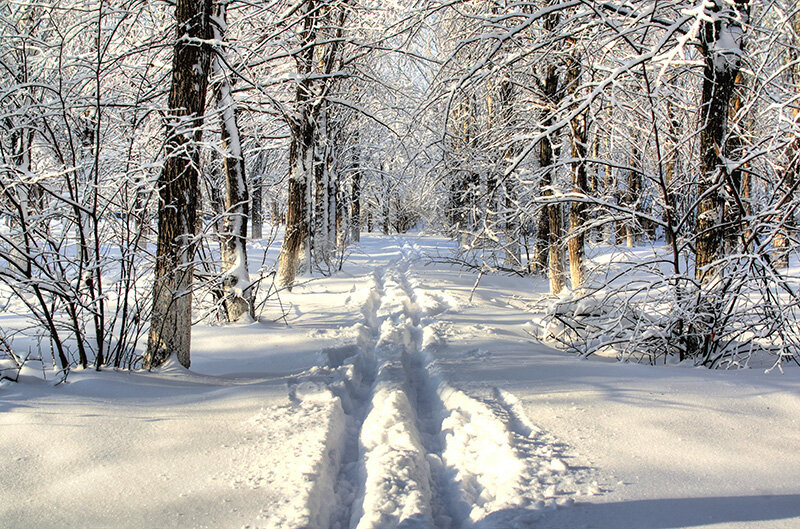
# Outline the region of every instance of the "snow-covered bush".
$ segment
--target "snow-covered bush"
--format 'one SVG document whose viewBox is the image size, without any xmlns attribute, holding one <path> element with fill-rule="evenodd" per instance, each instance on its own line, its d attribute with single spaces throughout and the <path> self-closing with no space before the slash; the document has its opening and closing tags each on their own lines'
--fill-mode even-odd
<svg viewBox="0 0 800 529">
<path fill-rule="evenodd" d="M 584 356 L 603 355 L 625 360 L 655 364 L 684 362 L 714 368 L 747 367 L 753 365 L 779 367 L 788 362 L 800 364 L 800 338 L 798 320 L 797 278 L 790 278 L 755 256 L 743 256 L 727 261 L 724 273 L 705 284 L 683 275 L 677 276 L 664 273 L 653 261 L 622 265 L 609 280 L 552 303 L 542 323 L 541 338 Z"/>
</svg>

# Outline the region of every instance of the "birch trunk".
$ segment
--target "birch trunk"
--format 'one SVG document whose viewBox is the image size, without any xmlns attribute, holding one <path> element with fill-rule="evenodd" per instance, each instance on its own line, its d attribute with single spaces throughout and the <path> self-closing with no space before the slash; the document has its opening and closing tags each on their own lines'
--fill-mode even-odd
<svg viewBox="0 0 800 529">
<path fill-rule="evenodd" d="M 221 134 L 222 146 L 225 153 L 223 163 L 225 179 L 225 192 L 223 226 L 220 242 L 223 266 L 227 269 L 223 272 L 223 287 L 225 292 L 224 307 L 228 321 L 237 321 L 245 316 L 253 317 L 252 289 L 247 262 L 246 246 L 249 211 L 249 197 L 245 172 L 245 167 L 237 118 L 237 110 L 232 94 L 231 85 L 224 68 L 224 49 L 217 49 L 212 65 L 213 76 L 215 80 L 214 91 L 221 120 Z M 212 26 L 213 36 L 216 42 L 224 42 L 226 27 L 226 3 L 217 3 L 215 10 L 214 22 Z"/>
<path fill-rule="evenodd" d="M 671 147 L 671 151 L 664 166 L 664 176 L 667 189 L 667 197 L 665 208 L 670 209 L 668 214 L 665 210 L 664 218 L 666 224 L 667 218 L 676 219 L 677 215 L 676 207 L 678 202 L 676 197 L 672 190 L 678 167 L 679 151 L 680 123 L 674 115 L 673 104 L 667 100 L 666 106 L 666 110 L 669 134 L 669 143 Z M 668 228 L 665 232 L 665 243 L 670 246 L 673 242 L 673 233 Z"/>
</svg>

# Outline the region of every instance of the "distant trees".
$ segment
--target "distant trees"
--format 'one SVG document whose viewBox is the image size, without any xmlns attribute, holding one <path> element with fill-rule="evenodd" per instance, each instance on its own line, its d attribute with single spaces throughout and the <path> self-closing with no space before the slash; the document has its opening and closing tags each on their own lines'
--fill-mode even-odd
<svg viewBox="0 0 800 529">
<path fill-rule="evenodd" d="M 472 143 L 467 171 L 476 172 L 475 186 L 486 198 L 456 205 L 450 215 L 457 220 L 467 214 L 487 220 L 474 225 L 472 265 L 497 270 L 504 269 L 493 257 L 500 229 L 491 199 L 492 174 L 481 169 L 482 150 L 512 147 L 517 154 L 501 178 L 515 181 L 516 213 L 523 227 L 519 234 L 527 256 L 515 269 L 548 272 L 551 293 L 560 293 L 565 286 L 564 249 L 569 248 L 571 298 L 587 298 L 579 304 L 554 309 L 558 340 L 587 354 L 604 349 L 618 350 L 622 356 L 694 358 L 711 366 L 737 357 L 756 343 L 770 351 L 797 351 L 797 341 L 786 331 L 778 338 L 766 332 L 772 313 L 788 331 L 798 300 L 783 271 L 796 215 L 796 163 L 794 111 L 797 86 L 791 75 L 797 48 L 796 7 L 790 1 L 762 5 L 740 0 L 699 3 L 683 2 L 587 3 L 547 2 L 475 2 L 446 18 L 450 34 L 459 36 L 444 46 L 454 50 L 438 75 L 440 82 L 430 99 L 450 99 L 450 109 L 475 101 L 500 78 L 514 80 L 513 131 L 475 125 L 473 135 L 488 134 L 498 140 Z M 633 247 L 646 243 L 655 248 L 652 260 L 615 271 L 588 263 L 584 251 L 600 232 L 607 242 Z M 444 142 L 442 178 L 447 178 L 464 145 Z M 471 122 L 480 124 L 493 116 L 491 105 L 471 111 Z M 746 338 L 748 332 L 765 339 Z"/>
</svg>

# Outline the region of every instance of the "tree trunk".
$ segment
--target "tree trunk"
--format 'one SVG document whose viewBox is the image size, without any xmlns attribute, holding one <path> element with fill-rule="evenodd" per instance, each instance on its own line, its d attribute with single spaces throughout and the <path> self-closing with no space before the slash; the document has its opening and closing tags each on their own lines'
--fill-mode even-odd
<svg viewBox="0 0 800 529">
<path fill-rule="evenodd" d="M 545 205 L 542 209 L 537 219 L 537 224 L 536 237 L 534 251 L 533 263 L 530 271 L 541 274 L 546 274 L 548 269 L 549 249 L 549 205 Z"/>
<path fill-rule="evenodd" d="M 285 216 L 281 214 L 279 204 L 277 198 L 272 198 L 270 201 L 270 217 L 271 221 L 275 226 L 285 224 Z"/>
<path fill-rule="evenodd" d="M 641 232 L 641 223 L 637 213 L 641 210 L 642 176 L 640 169 L 639 150 L 634 147 L 631 152 L 630 161 L 631 168 L 628 172 L 627 193 L 626 205 L 632 210 L 630 222 L 625 224 L 625 230 L 626 246 L 631 248 L 636 246 Z"/>
<path fill-rule="evenodd" d="M 304 247 L 308 232 L 307 203 L 307 188 L 312 170 L 313 161 L 314 139 L 313 126 L 307 122 L 292 138 L 290 146 L 289 159 L 288 205 L 287 206 L 285 235 L 279 258 L 277 277 L 278 284 L 291 290 L 295 280 L 299 256 Z"/>
<path fill-rule="evenodd" d="M 673 183 L 676 176 L 678 167 L 679 151 L 680 123 L 674 115 L 673 104 L 667 99 L 666 106 L 666 110 L 669 134 L 669 144 L 671 147 L 671 151 L 664 166 L 664 178 L 667 189 L 667 199 L 664 208 L 672 208 L 669 217 L 673 219 L 677 218 L 677 211 L 675 211 L 677 203 L 677 198 L 673 192 Z M 665 241 L 668 246 L 673 243 L 671 230 L 667 229 L 665 232 Z M 667 214 L 665 210 L 664 218 L 666 224 Z"/>
<path fill-rule="evenodd" d="M 710 20 L 704 22 L 701 31 L 701 45 L 705 66 L 700 108 L 701 123 L 700 142 L 701 162 L 698 189 L 699 200 L 697 208 L 695 252 L 696 278 L 703 282 L 709 282 L 717 270 L 711 265 L 722 257 L 722 246 L 725 228 L 723 186 L 726 180 L 725 165 L 721 156 L 724 151 L 723 143 L 726 133 L 730 101 L 739 67 L 743 46 L 742 37 L 744 30 L 740 22 L 747 21 L 750 6 L 747 0 L 734 0 L 732 5 L 722 0 L 712 0 L 708 6 Z"/>
<path fill-rule="evenodd" d="M 789 267 L 789 256 L 791 247 L 790 232 L 795 231 L 796 225 L 794 208 L 795 200 L 787 200 L 788 211 L 779 219 L 780 224 L 773 238 L 773 257 L 776 268 L 785 268 Z M 781 196 L 793 192 L 800 170 L 800 139 L 795 135 L 786 150 L 786 165 L 778 188 Z M 797 39 L 795 39 L 795 46 L 790 50 L 789 58 L 791 65 L 789 74 L 791 83 L 795 86 L 800 85 L 800 66 L 798 62 L 800 55 Z M 794 104 L 792 109 L 793 125 L 791 132 L 796 132 L 800 123 L 800 110 Z M 800 13 L 796 9 L 791 20 L 795 36 L 800 35 Z M 750 188 L 748 179 L 747 185 L 743 186 L 749 198 Z M 746 179 L 750 173 L 744 172 Z"/>
<path fill-rule="evenodd" d="M 725 216 L 726 222 L 724 247 L 726 252 L 736 252 L 738 247 L 742 246 L 744 231 L 744 217 L 749 213 L 741 209 L 747 209 L 746 197 L 749 197 L 749 180 L 743 167 L 737 166 L 730 171 L 727 188 L 730 198 L 725 205 Z M 734 82 L 734 90 L 730 99 L 728 119 L 734 124 L 728 135 L 725 151 L 725 157 L 730 160 L 735 161 L 741 160 L 744 156 L 745 143 L 743 118 L 740 114 L 744 104 L 744 96 L 743 91 L 747 89 L 744 75 L 740 71 Z M 734 121 L 738 117 L 738 122 Z"/>
<path fill-rule="evenodd" d="M 563 234 L 563 228 L 562 209 L 560 204 L 553 203 L 545 206 L 545 214 L 542 216 L 547 218 L 548 263 L 550 290 L 551 294 L 559 294 L 564 286 L 564 251 L 562 246 Z M 540 146 L 540 166 L 544 172 L 541 184 L 543 188 L 542 196 L 553 196 L 552 187 L 555 182 L 555 165 L 559 155 L 560 147 L 554 147 L 553 142 L 557 136 L 553 135 L 543 139 Z M 559 81 L 557 69 L 549 65 L 545 82 L 545 94 L 550 104 L 554 107 L 559 103 L 562 97 L 562 92 L 559 87 Z M 548 127 L 552 124 L 553 118 L 551 113 L 544 121 L 543 127 Z"/>
<path fill-rule="evenodd" d="M 307 0 L 301 38 L 304 48 L 296 57 L 299 81 L 295 96 L 295 116 L 290 122 L 291 137 L 289 155 L 288 202 L 285 233 L 278 264 L 277 277 L 277 285 L 291 290 L 295 280 L 300 252 L 306 250 L 309 227 L 308 193 L 313 174 L 313 167 L 315 136 L 315 118 L 312 111 L 313 85 L 309 75 L 313 68 L 314 54 L 316 4 L 315 0 Z"/>
<path fill-rule="evenodd" d="M 323 110 L 322 118 L 318 124 L 318 135 L 316 143 L 317 148 L 314 159 L 314 189 L 313 244 L 314 258 L 316 263 L 324 263 L 328 261 L 330 243 L 328 226 L 329 218 L 328 210 L 329 202 L 328 190 L 329 192 L 328 180 L 329 176 L 327 164 L 327 152 L 328 146 L 325 137 L 325 115 Z"/>
<path fill-rule="evenodd" d="M 353 163 L 354 167 L 351 183 L 350 206 L 351 238 L 355 242 L 360 242 L 361 222 L 362 224 L 361 211 L 361 174 L 360 155 L 359 146 L 355 147 Z M 359 136 L 356 133 L 356 144 Z"/>
<path fill-rule="evenodd" d="M 246 256 L 247 227 L 249 215 L 249 197 L 245 172 L 245 167 L 237 118 L 237 111 L 231 88 L 223 63 L 224 49 L 218 49 L 212 63 L 213 74 L 215 79 L 214 91 L 221 120 L 221 137 L 223 149 L 225 153 L 223 163 L 225 178 L 225 211 L 220 243 L 223 265 L 226 269 L 223 274 L 223 287 L 225 291 L 224 305 L 228 321 L 236 321 L 245 316 L 253 317 L 252 289 Z M 217 3 L 212 26 L 213 37 L 216 42 L 224 42 L 226 28 L 226 3 Z"/>
<path fill-rule="evenodd" d="M 262 152 L 258 153 L 257 163 L 252 176 L 251 174 L 251 208 L 250 212 L 251 216 L 251 238 L 257 240 L 263 238 L 263 181 L 264 177 L 263 173 L 265 168 L 264 158 L 266 155 Z"/>
<path fill-rule="evenodd" d="M 350 221 L 348 213 L 349 208 L 346 181 L 343 177 L 337 177 L 335 182 L 336 198 L 335 226 L 336 232 L 336 247 L 340 252 L 342 256 L 344 249 L 348 246 L 350 238 Z M 341 267 L 343 259 L 339 259 L 339 266 Z"/>
<path fill-rule="evenodd" d="M 607 193 L 609 193 L 614 204 L 621 205 L 620 193 L 615 170 L 609 162 L 605 167 L 605 180 L 604 184 Z M 619 213 L 613 213 L 613 220 L 604 225 L 604 233 L 603 237 L 606 244 L 620 245 L 619 228 L 622 223 L 618 219 Z M 612 160 L 614 156 L 614 136 L 612 132 L 603 130 L 602 134 L 607 138 L 607 160 Z"/>
<path fill-rule="evenodd" d="M 198 191 L 199 144 L 202 138 L 202 125 L 205 108 L 210 58 L 209 52 L 211 0 L 176 0 L 177 38 L 174 50 L 172 82 L 169 97 L 170 121 L 167 126 L 166 161 L 158 181 L 159 200 L 158 230 L 153 297 L 153 310 L 147 351 L 144 364 L 148 368 L 159 366 L 174 353 L 185 368 L 190 366 L 191 309 L 191 293 L 193 273 L 194 240 Z"/>
<path fill-rule="evenodd" d="M 560 204 L 553 204 L 548 207 L 549 233 L 549 260 L 548 258 L 550 292 L 553 294 L 559 294 L 564 286 L 564 253 L 562 245 L 563 235 L 563 218 L 562 209 Z"/>
<path fill-rule="evenodd" d="M 382 193 L 381 201 L 382 211 L 382 232 L 384 235 L 388 235 L 390 230 L 390 198 L 391 196 L 384 169 L 383 163 L 381 163 L 380 168 L 381 189 Z"/>
<path fill-rule="evenodd" d="M 564 270 L 563 263 L 564 259 L 562 241 L 563 222 L 561 206 L 558 202 L 545 205 L 542 214 L 539 235 L 542 241 L 546 232 L 547 252 L 540 255 L 540 262 L 547 256 L 547 264 L 551 294 L 559 294 L 564 286 Z M 555 161 L 558 156 L 558 148 L 554 149 L 548 136 L 540 144 L 540 162 L 544 172 L 541 185 L 545 188 L 541 194 L 546 197 L 554 195 L 550 187 L 553 183 L 555 172 Z"/>
<path fill-rule="evenodd" d="M 505 258 L 504 265 L 511 267 L 521 267 L 520 226 L 517 211 L 518 206 L 517 201 L 517 192 L 513 182 L 510 176 L 506 179 L 505 188 L 505 233 L 506 239 Z"/>
<path fill-rule="evenodd" d="M 504 254 L 504 264 L 509 267 L 519 268 L 521 264 L 520 235 L 518 214 L 517 191 L 512 174 L 505 174 L 504 169 L 512 165 L 514 157 L 518 154 L 518 148 L 512 138 L 508 138 L 506 147 L 503 151 L 502 158 L 497 165 L 497 176 L 493 172 L 489 187 L 490 191 L 496 187 L 498 192 L 498 196 L 496 201 L 498 210 L 503 212 L 498 216 L 498 222 L 503 230 L 505 241 Z M 497 124 L 489 123 L 500 131 L 512 131 L 515 123 L 513 86 L 510 78 L 507 74 L 498 86 L 498 94 L 499 118 Z M 489 109 L 491 118 L 492 102 L 489 97 Z"/>
<path fill-rule="evenodd" d="M 568 250 L 572 290 L 577 290 L 583 287 L 586 281 L 584 265 L 585 255 L 585 241 L 584 226 L 586 222 L 586 203 L 578 200 L 570 202 L 570 222 L 568 242 Z M 588 110 L 574 117 L 571 121 L 571 153 L 574 160 L 571 167 L 573 192 L 582 195 L 587 195 L 587 177 L 586 162 L 588 138 Z M 573 95 L 577 92 L 580 79 L 581 69 L 580 56 L 573 56 L 570 61 L 566 76 L 565 82 L 568 92 Z"/>
<path fill-rule="evenodd" d="M 330 252 L 333 253 L 333 250 L 338 247 L 337 242 L 337 231 L 338 221 L 337 216 L 339 208 L 338 205 L 338 179 L 336 174 L 331 172 L 330 169 L 332 166 L 331 154 L 329 151 L 327 161 L 327 181 L 328 187 L 327 194 L 328 198 L 327 211 L 328 215 L 327 226 L 328 230 L 327 237 Z"/>
</svg>

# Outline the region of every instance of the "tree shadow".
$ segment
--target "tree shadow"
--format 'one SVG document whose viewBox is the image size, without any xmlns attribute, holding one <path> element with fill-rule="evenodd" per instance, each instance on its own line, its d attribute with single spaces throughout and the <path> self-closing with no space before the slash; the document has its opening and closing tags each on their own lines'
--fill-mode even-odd
<svg viewBox="0 0 800 529">
<path fill-rule="evenodd" d="M 475 525 L 476 529 L 497 529 L 511 527 L 591 527 L 597 529 L 677 529 L 707 526 L 713 524 L 777 521 L 797 518 L 800 525 L 800 494 L 770 495 L 640 500 L 607 503 L 581 503 L 565 509 L 533 513 L 524 509 L 509 509 L 492 513 Z"/>
</svg>

